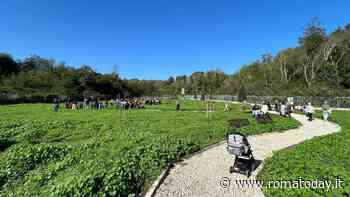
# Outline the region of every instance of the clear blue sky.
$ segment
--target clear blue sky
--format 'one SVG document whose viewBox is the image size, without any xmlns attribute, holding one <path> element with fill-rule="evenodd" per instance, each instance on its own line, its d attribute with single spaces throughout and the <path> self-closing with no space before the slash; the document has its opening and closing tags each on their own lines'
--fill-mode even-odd
<svg viewBox="0 0 350 197">
<path fill-rule="evenodd" d="M 111 72 L 113 63 L 118 65 L 118 69 L 122 76 L 127 78 L 158 79 L 165 79 L 172 75 L 189 74 L 195 71 L 219 68 L 231 74 L 244 64 L 250 63 L 258 58 L 264 53 L 269 52 L 275 54 L 279 49 L 295 46 L 304 27 L 311 17 L 319 17 L 329 32 L 350 22 L 350 0 L 335 0 L 331 1 L 321 0 L 206 0 L 109 0 L 1 0 L 0 7 L 0 52 L 6 52 L 11 54 L 17 59 L 21 59 L 35 53 L 45 58 L 52 58 L 70 65 L 77 67 L 83 64 L 89 64 L 98 71 L 104 73 Z"/>
</svg>

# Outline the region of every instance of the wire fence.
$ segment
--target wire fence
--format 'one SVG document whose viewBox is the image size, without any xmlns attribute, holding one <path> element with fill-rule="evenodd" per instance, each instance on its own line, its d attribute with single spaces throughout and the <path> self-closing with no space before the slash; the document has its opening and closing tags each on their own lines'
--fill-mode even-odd
<svg viewBox="0 0 350 197">
<path fill-rule="evenodd" d="M 290 97 L 282 96 L 253 96 L 251 95 L 247 97 L 246 101 L 250 103 L 260 103 L 268 101 L 272 103 L 276 102 L 285 101 L 289 98 L 296 105 L 303 105 L 310 102 L 315 106 L 321 106 L 326 100 L 331 107 L 342 108 L 350 108 L 350 97 L 323 97 L 311 96 L 307 97 L 303 96 L 294 96 Z M 0 104 L 28 103 L 35 103 L 39 102 L 48 103 L 52 102 L 54 97 L 35 97 L 21 98 L 16 95 L 2 93 L 0 96 Z M 234 101 L 239 102 L 238 96 L 232 95 L 210 95 L 212 96 L 204 95 L 184 95 L 184 98 L 188 100 L 206 100 L 210 98 L 211 100 Z M 175 96 L 162 96 L 157 98 L 166 99 L 175 99 Z"/>
<path fill-rule="evenodd" d="M 312 96 L 308 97 L 302 96 L 294 96 L 290 97 L 282 96 L 247 96 L 247 97 L 246 101 L 250 103 L 257 103 L 268 102 L 268 101 L 272 103 L 277 102 L 286 101 L 287 99 L 292 101 L 296 105 L 304 105 L 310 102 L 315 106 L 320 106 L 326 101 L 331 107 L 342 108 L 350 108 L 350 97 L 320 97 Z M 226 95 L 212 95 L 214 96 L 210 96 L 210 98 L 210 99 L 215 100 L 230 101 L 234 101 L 239 102 L 238 96 Z M 187 95 L 185 95 L 185 99 L 195 100 L 208 99 L 209 97 L 209 96 Z"/>
</svg>

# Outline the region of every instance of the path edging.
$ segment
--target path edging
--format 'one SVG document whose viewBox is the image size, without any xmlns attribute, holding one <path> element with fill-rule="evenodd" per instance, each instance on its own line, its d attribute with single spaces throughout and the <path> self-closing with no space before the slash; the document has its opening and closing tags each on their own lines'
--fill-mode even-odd
<svg viewBox="0 0 350 197">
<path fill-rule="evenodd" d="M 167 166 L 153 183 L 151 187 L 149 188 L 144 196 L 145 197 L 153 197 L 155 194 L 157 190 L 167 176 L 171 168 L 174 167 L 174 164 L 180 162 L 185 159 L 187 159 L 191 157 L 201 153 L 207 150 L 223 144 L 226 143 L 226 140 L 222 140 L 222 141 L 215 143 L 204 148 L 200 150 L 190 154 L 184 156 L 179 159 L 178 161 L 174 162 L 170 162 Z"/>
</svg>

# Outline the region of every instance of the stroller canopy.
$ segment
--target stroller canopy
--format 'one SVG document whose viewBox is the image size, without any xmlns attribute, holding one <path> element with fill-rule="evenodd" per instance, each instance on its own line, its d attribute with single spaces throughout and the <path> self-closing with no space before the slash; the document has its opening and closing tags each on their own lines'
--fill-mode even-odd
<svg viewBox="0 0 350 197">
<path fill-rule="evenodd" d="M 237 132 L 231 132 L 227 134 L 227 141 L 229 145 L 248 145 L 248 142 L 246 136 L 244 134 Z"/>
</svg>

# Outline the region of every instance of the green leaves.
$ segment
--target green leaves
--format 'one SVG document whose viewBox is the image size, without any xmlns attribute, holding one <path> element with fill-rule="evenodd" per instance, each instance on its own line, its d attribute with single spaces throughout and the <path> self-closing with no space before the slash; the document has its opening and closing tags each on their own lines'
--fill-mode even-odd
<svg viewBox="0 0 350 197">
<path fill-rule="evenodd" d="M 315 179 L 332 181 L 334 185 L 337 178 L 341 178 L 344 181 L 343 188 L 330 188 L 330 190 L 321 188 L 313 189 L 292 189 L 270 188 L 264 188 L 264 194 L 267 196 L 343 196 L 349 196 L 350 182 L 350 155 L 350 125 L 349 112 L 343 112 L 335 111 L 332 115 L 335 120 L 342 126 L 342 131 L 339 133 L 313 139 L 287 149 L 274 153 L 273 157 L 269 159 L 265 162 L 263 170 L 258 174 L 258 179 L 267 180 L 317 180 Z"/>
<path fill-rule="evenodd" d="M 51 112 L 51 106 L 43 104 L 30 104 L 18 105 L 14 107 L 0 106 L 0 111 L 5 111 L 9 115 L 0 117 L 0 141 L 4 148 L 0 153 L 0 196 L 139 196 L 159 175 L 166 166 L 184 156 L 199 150 L 199 149 L 222 140 L 224 135 L 228 128 L 228 119 L 247 118 L 251 125 L 239 128 L 247 135 L 286 129 L 299 125 L 294 119 L 281 118 L 273 116 L 274 122 L 270 124 L 257 124 L 250 114 L 238 111 L 239 105 L 232 105 L 233 111 L 223 113 L 224 105 L 217 103 L 215 107 L 216 111 L 212 113 L 212 120 L 208 122 L 207 113 L 193 112 L 201 109 L 201 102 L 185 102 L 186 111 L 175 112 L 171 103 L 154 106 L 159 111 L 143 110 L 130 111 L 123 115 L 115 109 L 75 111 L 63 110 L 58 113 Z"/>
</svg>

